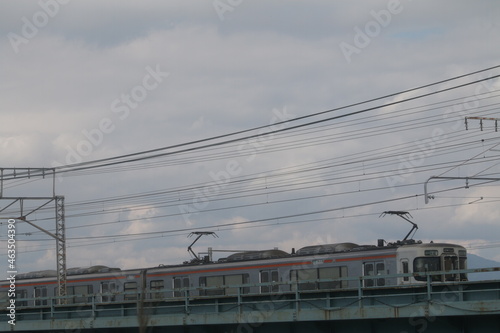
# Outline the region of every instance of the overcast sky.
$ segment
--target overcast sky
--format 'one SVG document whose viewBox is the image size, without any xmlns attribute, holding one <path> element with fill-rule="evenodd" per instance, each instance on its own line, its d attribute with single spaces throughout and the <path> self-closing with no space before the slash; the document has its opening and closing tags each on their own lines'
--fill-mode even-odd
<svg viewBox="0 0 500 333">
<path fill-rule="evenodd" d="M 500 184 L 471 180 L 467 190 L 464 180 L 428 182 L 435 198 L 425 205 L 423 183 L 432 176 L 455 177 L 500 177 L 500 138 L 493 121 L 485 121 L 481 132 L 478 120 L 471 120 L 467 131 L 464 122 L 465 116 L 500 117 L 500 81 L 496 78 L 398 104 L 389 104 L 500 74 L 499 68 L 369 103 L 298 120 L 292 119 L 349 105 L 499 65 L 500 5 L 497 0 L 472 1 L 273 1 L 223 0 L 193 1 L 82 1 L 44 0 L 0 2 L 0 167 L 55 167 L 161 148 L 268 125 L 264 128 L 225 138 L 234 139 L 252 134 L 255 138 L 121 165 L 60 174 L 56 182 L 56 194 L 65 196 L 68 267 L 100 264 L 125 268 L 177 263 L 191 259 L 185 248 L 195 239 L 187 237 L 190 231 L 215 231 L 219 238 L 205 237 L 194 248 L 198 252 L 214 249 L 264 249 L 278 247 L 286 251 L 312 244 L 343 242 L 374 244 L 379 237 L 391 242 L 403 238 L 412 226 L 396 216 L 378 217 L 387 210 L 409 211 L 419 227 L 414 239 L 456 242 L 487 258 L 500 261 Z M 18 221 L 18 267 L 21 272 L 55 268 L 54 242 L 32 227 Z M 52 196 L 51 178 L 5 182 L 4 196 Z M 49 230 L 54 230 L 53 209 L 30 214 L 30 220 Z M 184 147 L 190 148 L 225 140 L 217 139 Z M 352 112 L 383 105 L 387 106 L 348 116 Z M 16 215 L 17 204 L 2 213 Z M 35 208 L 39 201 L 26 201 L 25 206 Z M 5 237 L 7 231 L 4 219 L 1 232 Z M 295 129 L 297 125 L 326 120 Z M 2 208 L 12 202 L 2 199 Z"/>
</svg>

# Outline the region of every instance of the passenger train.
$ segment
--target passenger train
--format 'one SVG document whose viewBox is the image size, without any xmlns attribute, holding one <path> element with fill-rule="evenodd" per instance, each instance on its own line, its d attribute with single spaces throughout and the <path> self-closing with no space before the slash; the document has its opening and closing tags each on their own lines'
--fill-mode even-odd
<svg viewBox="0 0 500 333">
<path fill-rule="evenodd" d="M 372 288 L 421 284 L 426 284 L 427 276 L 418 273 L 441 271 L 441 274 L 431 274 L 432 281 L 439 282 L 466 280 L 468 276 L 451 271 L 466 269 L 467 261 L 466 249 L 460 245 L 407 240 L 390 243 L 380 240 L 377 245 L 360 245 L 352 243 L 343 243 L 307 246 L 290 253 L 275 249 L 271 250 L 236 253 L 217 261 L 210 261 L 208 257 L 177 265 L 140 269 L 124 270 L 102 266 L 94 266 L 87 268 L 67 269 L 67 303 L 84 303 L 92 301 L 105 303 L 116 302 L 135 302 L 142 297 L 148 300 L 160 300 L 185 296 L 188 289 L 190 297 L 218 296 L 244 294 L 262 294 L 297 291 L 334 290 L 358 288 L 359 279 L 341 279 L 363 276 L 363 287 Z M 57 295 L 57 279 L 55 271 L 48 270 L 16 275 L 16 306 L 36 307 L 49 305 L 52 297 Z M 0 286 L 0 300 L 2 304 L 8 300 L 9 281 L 3 281 Z M 402 274 L 394 278 L 387 275 Z"/>
</svg>

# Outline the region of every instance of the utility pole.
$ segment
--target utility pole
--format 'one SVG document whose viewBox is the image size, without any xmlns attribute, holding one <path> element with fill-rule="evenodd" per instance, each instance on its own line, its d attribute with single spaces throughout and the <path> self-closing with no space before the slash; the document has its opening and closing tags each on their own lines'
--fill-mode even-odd
<svg viewBox="0 0 500 333">
<path fill-rule="evenodd" d="M 65 225 L 64 197 L 55 195 L 55 168 L 0 168 L 0 214 L 13 214 L 8 218 L 22 221 L 45 233 L 56 240 L 56 255 L 58 292 L 58 296 L 63 297 L 67 295 L 66 280 L 66 248 Z M 5 196 L 5 183 L 11 180 L 31 179 L 32 178 L 52 178 L 52 196 Z M 56 226 L 56 230 L 55 234 L 37 225 L 29 220 L 29 216 L 34 213 L 45 207 L 49 207 L 54 204 L 54 218 Z M 36 206 L 27 210 L 25 204 L 28 203 L 36 203 Z M 65 298 L 61 298 L 58 303 L 65 304 Z M 18 209 L 14 208 L 19 204 Z"/>
</svg>

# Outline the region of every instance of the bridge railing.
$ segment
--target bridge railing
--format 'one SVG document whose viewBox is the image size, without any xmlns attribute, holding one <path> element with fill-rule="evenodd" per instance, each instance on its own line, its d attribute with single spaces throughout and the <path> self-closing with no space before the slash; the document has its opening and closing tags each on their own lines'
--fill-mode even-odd
<svg viewBox="0 0 500 333">
<path fill-rule="evenodd" d="M 500 267 L 402 274 L 350 277 L 280 282 L 273 282 L 233 285 L 225 285 L 209 287 L 152 290 L 115 293 L 103 293 L 57 297 L 17 298 L 16 304 L 30 304 L 26 306 L 15 306 L 19 320 L 39 320 L 59 318 L 93 318 L 105 316 L 137 316 L 143 311 L 160 314 L 218 313 L 222 311 L 241 311 L 265 305 L 271 309 L 287 308 L 297 310 L 309 306 L 327 309 L 339 308 L 351 306 L 362 307 L 378 304 L 385 304 L 391 306 L 403 306 L 409 302 L 428 302 L 434 300 L 446 300 L 463 301 L 473 298 L 472 293 L 478 294 L 478 290 L 468 290 L 466 281 L 436 282 L 431 277 L 436 275 L 463 274 L 473 275 L 477 273 L 496 272 L 500 271 Z M 389 281 L 412 276 L 425 276 L 425 282 L 400 285 L 387 285 L 375 287 L 366 287 L 365 280 L 384 279 Z M 301 290 L 300 284 L 307 283 L 338 282 L 342 285 L 342 281 L 354 281 L 357 287 L 330 289 Z M 273 286 L 283 287 L 280 292 L 253 293 L 244 292 L 253 287 L 267 287 L 271 291 Z M 125 294 L 136 300 L 113 302 L 102 302 L 102 298 L 119 295 L 125 298 Z M 200 291 L 228 290 L 237 291 L 226 295 L 200 296 Z M 497 285 L 491 289 L 485 288 L 479 292 L 499 295 L 500 291 Z M 75 299 L 86 299 L 86 302 L 74 303 Z M 175 294 L 183 295 L 179 297 L 163 297 Z M 44 304 L 48 305 L 35 306 L 32 304 Z"/>
</svg>

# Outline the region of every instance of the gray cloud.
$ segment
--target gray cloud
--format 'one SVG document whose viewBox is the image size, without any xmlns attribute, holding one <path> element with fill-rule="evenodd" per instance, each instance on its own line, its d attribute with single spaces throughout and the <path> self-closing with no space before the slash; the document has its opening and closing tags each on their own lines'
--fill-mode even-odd
<svg viewBox="0 0 500 333">
<path fill-rule="evenodd" d="M 401 1 L 402 10 L 392 16 L 386 27 L 375 18 L 389 6 L 387 1 L 347 3 L 271 1 L 264 4 L 246 1 L 226 12 L 222 21 L 211 2 L 199 3 L 151 1 L 138 3 L 74 1 L 59 6 L 53 17 L 45 11 L 48 19 L 30 38 L 23 36 L 23 25 L 37 17 L 42 20 L 44 10 L 38 2 L 5 2 L 0 15 L 0 46 L 3 56 L 0 62 L 0 98 L 2 102 L 0 129 L 0 166 L 42 166 L 92 160 L 191 141 L 271 123 L 276 109 L 301 116 L 391 93 L 497 64 L 499 25 L 492 19 L 499 10 L 494 0 L 472 5 L 465 1 L 434 4 Z M 336 122 L 336 127 L 318 127 L 308 135 L 276 136 L 241 154 L 240 145 L 150 161 L 164 164 L 154 168 L 77 176 L 69 174 L 57 186 L 58 193 L 66 195 L 68 207 L 68 238 L 91 237 L 138 232 L 159 232 L 158 238 L 123 243 L 120 238 L 101 240 L 109 244 L 81 247 L 83 240 L 68 241 L 69 266 L 89 265 L 89 257 L 97 258 L 91 264 L 133 266 L 179 262 L 188 259 L 186 233 L 164 234 L 160 231 L 256 220 L 344 207 L 424 192 L 421 183 L 433 174 L 432 165 L 448 161 L 462 161 L 489 147 L 485 143 L 444 156 L 441 151 L 430 152 L 422 163 L 430 169 L 423 173 L 412 173 L 402 165 L 437 128 L 452 136 L 465 130 L 455 126 L 463 117 L 445 123 L 446 109 L 437 108 L 422 115 L 431 117 L 425 127 L 363 136 L 368 127 L 379 125 L 381 130 L 402 121 L 417 121 L 418 115 L 381 119 L 390 112 L 405 109 L 398 106 Z M 203 239 L 199 246 L 259 248 L 279 246 L 288 251 L 312 243 L 350 241 L 373 244 L 377 238 L 400 239 L 410 228 L 404 221 L 377 217 L 383 210 L 410 210 L 421 227 L 416 237 L 470 243 L 493 241 L 498 229 L 486 217 L 494 213 L 495 204 L 451 206 L 464 203 L 471 191 L 457 190 L 442 198 L 425 207 L 422 198 L 313 215 L 265 222 L 272 227 L 220 229 L 220 239 Z M 173 202 L 162 208 L 154 202 L 144 202 L 144 210 L 132 210 L 128 201 L 115 204 L 120 212 L 82 217 L 68 206 L 72 203 L 157 190 L 175 189 L 213 181 L 210 174 L 222 172 L 233 159 L 242 168 L 237 177 L 261 174 L 267 176 L 232 189 L 236 193 L 254 188 L 253 196 L 211 201 L 187 223 Z M 322 181 L 320 188 L 293 185 L 295 174 L 277 179 L 291 183 L 280 192 L 272 190 L 274 171 L 329 159 L 330 173 L 313 173 L 303 182 Z M 53 266 L 53 252 L 21 252 L 25 271 Z M 404 142 L 409 146 L 403 155 L 387 159 L 384 165 L 370 164 L 369 152 Z M 388 187 L 387 175 L 363 181 L 365 173 L 389 171 L 389 176 L 401 176 L 400 188 L 367 191 L 371 188 Z M 416 106 L 474 94 L 474 87 L 407 105 Z M 25 237 L 25 250 L 50 248 L 50 241 L 40 241 L 37 233 Z M 364 47 L 355 44 L 357 31 L 366 32 L 367 23 L 376 28 Z M 495 161 L 461 167 L 460 174 L 473 174 L 493 165 Z M 368 160 L 344 167 L 332 166 L 353 153 Z M 148 68 L 170 73 L 152 89 Z M 342 41 L 358 48 L 348 63 L 340 47 Z M 195 191 L 174 191 L 168 198 L 196 198 Z M 494 188 L 480 188 L 472 195 L 494 198 Z M 8 33 L 14 33 L 28 40 L 13 47 Z M 29 183 L 14 193 L 33 193 Z M 301 141 L 324 140 L 303 148 Z M 475 138 L 494 139 L 491 131 Z M 215 160 L 208 159 L 221 151 L 227 154 Z M 103 223 L 91 228 L 71 228 L 76 226 Z M 444 146 L 455 142 L 451 139 L 436 142 Z M 289 223 L 322 218 L 326 220 L 297 223 Z M 333 141 L 333 135 L 351 139 Z M 96 204 L 96 211 L 110 208 Z M 353 183 L 341 183 L 342 179 L 354 179 Z M 435 184 L 433 190 L 443 189 L 442 184 Z M 498 165 L 489 171 L 498 173 Z M 488 116 L 499 116 L 490 110 Z"/>
</svg>

